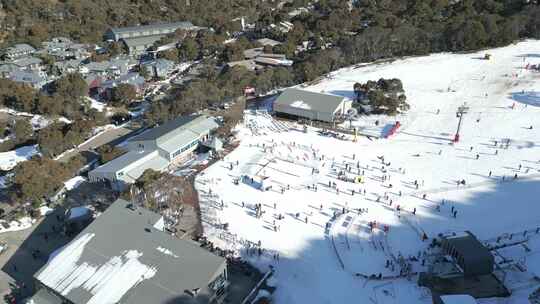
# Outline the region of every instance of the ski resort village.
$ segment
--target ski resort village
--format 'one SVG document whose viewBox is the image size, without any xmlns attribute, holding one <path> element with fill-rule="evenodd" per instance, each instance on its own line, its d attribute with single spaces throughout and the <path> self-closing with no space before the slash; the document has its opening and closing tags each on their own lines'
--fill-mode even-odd
<svg viewBox="0 0 540 304">
<path fill-rule="evenodd" d="M 346 67 L 299 85 L 258 94 L 255 87 L 244 87 L 242 97 L 189 114 L 153 118 L 151 125 L 137 118 L 147 112 L 163 85 L 187 76 L 181 65 L 170 64 L 172 72 L 151 83 L 150 97 L 141 89 L 142 103 L 110 124 L 94 129 L 85 140 L 60 150 L 52 135 L 41 133 L 37 143 L 0 153 L 2 216 L 0 223 L 0 290 L 6 303 L 49 304 L 136 304 L 211 303 L 344 304 L 540 304 L 540 60 L 540 40 L 524 40 L 508 46 L 469 53 L 444 53 L 372 62 Z M 158 39 L 124 33 L 160 29 L 152 26 L 109 30 L 110 40 L 123 40 L 131 53 L 141 52 Z M 93 108 L 107 107 L 110 115 L 119 115 L 103 99 L 114 98 L 122 84 L 132 81 L 127 78 L 114 85 L 116 77 L 109 77 L 111 97 L 104 91 L 88 101 Z M 257 48 L 256 64 L 292 62 Z M 41 117 L 5 107 L 0 114 L 31 118 L 36 130 Z M 53 174 L 64 178 L 52 195 L 44 195 L 36 189 L 49 189 Z M 148 62 L 150 72 L 158 74 L 166 59 Z M 192 23 L 173 23 L 170 32 L 180 27 L 193 28 Z M 14 129 L 3 141 L 23 132 Z M 75 164 L 75 152 L 86 157 Z M 94 128 L 80 124 L 81 131 Z M 7 203 L 22 198 L 24 203 Z M 31 176 L 43 176 L 38 182 Z"/>
</svg>

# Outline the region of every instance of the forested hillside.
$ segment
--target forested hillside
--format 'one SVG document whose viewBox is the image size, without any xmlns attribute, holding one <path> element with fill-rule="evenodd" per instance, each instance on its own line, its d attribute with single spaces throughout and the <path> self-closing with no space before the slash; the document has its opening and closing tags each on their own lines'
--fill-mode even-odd
<svg viewBox="0 0 540 304">
<path fill-rule="evenodd" d="M 109 26 L 123 26 L 171 21 L 188 20 L 197 25 L 203 25 L 211 26 L 218 31 L 238 27 L 239 23 L 230 21 L 235 17 L 244 16 L 256 16 L 256 12 L 263 11 L 270 8 L 276 4 L 255 0 L 116 0 L 112 1 L 104 0 L 1 0 L 0 24 L 4 33 L 4 43 L 29 40 L 35 43 L 54 36 L 67 36 L 83 42 L 98 42 L 102 40 L 103 33 Z"/>
<path fill-rule="evenodd" d="M 303 0 L 286 2 L 251 0 L 119 0 L 115 1 L 95 0 L 91 1 L 71 0 L 0 0 L 2 5 L 1 14 L 5 45 L 15 42 L 36 43 L 55 36 L 66 36 L 82 42 L 101 42 L 104 31 L 111 26 L 123 26 L 159 22 L 187 20 L 197 25 L 211 27 L 215 32 L 202 32 L 194 38 L 189 37 L 182 41 L 180 48 L 162 54 L 169 59 L 180 61 L 199 59 L 205 67 L 197 80 L 186 86 L 175 88 L 167 98 L 153 104 L 147 115 L 152 121 L 163 121 L 180 114 L 189 113 L 241 94 L 244 87 L 253 86 L 263 93 L 276 87 L 282 87 L 313 80 L 320 76 L 344 66 L 386 58 L 450 51 L 467 51 L 505 45 L 523 38 L 540 38 L 540 4 L 535 0 L 321 0 L 313 3 Z M 285 54 L 295 62 L 293 66 L 250 71 L 241 67 L 218 69 L 226 62 L 243 58 L 243 51 L 253 46 L 253 38 L 272 38 L 283 43 L 267 51 Z M 290 31 L 278 30 L 274 25 L 286 20 L 294 25 Z M 241 33 L 240 17 L 253 26 Z M 300 52 L 299 46 L 307 42 L 312 46 Z M 235 31 L 237 39 L 225 45 Z"/>
</svg>

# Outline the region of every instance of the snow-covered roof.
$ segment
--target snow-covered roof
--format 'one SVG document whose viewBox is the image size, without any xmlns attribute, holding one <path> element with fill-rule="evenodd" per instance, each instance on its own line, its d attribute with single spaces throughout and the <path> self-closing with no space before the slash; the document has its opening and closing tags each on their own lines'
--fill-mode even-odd
<svg viewBox="0 0 540 304">
<path fill-rule="evenodd" d="M 264 45 L 268 45 L 273 47 L 274 46 L 279 45 L 282 43 L 280 42 L 272 39 L 266 38 L 262 38 L 257 40 L 255 40 L 259 43 L 264 46 Z"/>
<path fill-rule="evenodd" d="M 31 145 L 29 146 L 24 146 L 11 151 L 5 152 L 0 153 L 0 170 L 8 171 L 13 169 L 19 162 L 25 161 L 29 159 L 33 156 L 39 154 L 38 147 L 37 145 Z"/>
<path fill-rule="evenodd" d="M 183 297 L 191 298 L 184 291 L 200 288 L 201 292 L 207 288 L 210 281 L 225 270 L 226 264 L 225 260 L 201 248 L 196 244 L 189 241 L 177 239 L 166 233 L 155 229 L 154 225 L 162 217 L 143 208 L 133 208 L 131 204 L 124 200 L 117 200 L 101 215 L 72 241 L 53 256 L 49 260 L 35 275 L 36 279 L 46 286 L 73 303 L 80 304 L 103 304 L 126 303 L 134 304 L 161 303 L 172 303 Z"/>
<path fill-rule="evenodd" d="M 13 63 L 14 64 L 20 67 L 26 67 L 32 65 L 38 65 L 42 63 L 42 61 L 40 58 L 34 57 L 28 56 L 30 57 L 24 57 L 14 60 Z"/>
<path fill-rule="evenodd" d="M 275 105 L 281 106 L 285 106 L 324 113 L 334 113 L 339 106 L 341 105 L 345 98 L 345 97 L 326 94 L 319 93 L 293 88 L 288 88 L 275 100 Z"/>
<path fill-rule="evenodd" d="M 35 48 L 28 44 L 16 44 L 11 47 L 7 48 L 5 51 L 6 54 L 28 53 L 35 52 Z"/>
<path fill-rule="evenodd" d="M 121 84 L 127 84 L 132 85 L 136 87 L 140 87 L 144 85 L 145 83 L 145 79 L 137 73 L 132 72 L 134 73 L 129 73 L 125 75 L 123 75 L 115 79 L 104 81 L 102 84 L 102 88 L 112 88 L 117 86 Z"/>
</svg>

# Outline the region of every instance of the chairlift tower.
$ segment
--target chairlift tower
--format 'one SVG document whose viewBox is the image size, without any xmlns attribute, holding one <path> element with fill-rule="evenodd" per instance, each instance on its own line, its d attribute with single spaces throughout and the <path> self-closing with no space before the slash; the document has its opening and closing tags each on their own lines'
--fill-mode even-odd
<svg viewBox="0 0 540 304">
<path fill-rule="evenodd" d="M 453 142 L 455 143 L 459 142 L 460 138 L 460 131 L 464 114 L 468 113 L 469 109 L 469 108 L 465 102 L 462 106 L 458 107 L 456 114 L 456 118 L 457 116 L 459 118 L 458 123 L 456 134 L 455 134 Z"/>
</svg>

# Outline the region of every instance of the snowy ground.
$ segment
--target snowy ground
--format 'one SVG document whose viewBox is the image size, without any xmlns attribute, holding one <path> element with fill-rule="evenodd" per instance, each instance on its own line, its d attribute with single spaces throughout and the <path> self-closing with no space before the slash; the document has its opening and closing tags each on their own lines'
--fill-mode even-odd
<svg viewBox="0 0 540 304">
<path fill-rule="evenodd" d="M 72 178 L 65 182 L 64 183 L 66 190 L 69 191 L 74 189 L 78 187 L 82 183 L 87 181 L 84 177 L 80 176 L 76 176 Z"/>
<path fill-rule="evenodd" d="M 0 170 L 7 171 L 11 170 L 20 162 L 25 161 L 29 159 L 33 156 L 39 153 L 37 145 L 31 146 L 25 146 L 12 151 L 4 152 L 0 153 Z"/>
<path fill-rule="evenodd" d="M 29 217 L 22 217 L 22 218 L 8 222 L 4 220 L 0 220 L 0 233 L 18 231 L 30 228 L 35 221 Z"/>
<path fill-rule="evenodd" d="M 290 123 L 277 122 L 266 114 L 246 113 L 245 124 L 239 127 L 240 146 L 223 160 L 214 164 L 196 178 L 206 234 L 220 246 L 232 249 L 264 270 L 269 265 L 275 265 L 277 290 L 274 296 L 277 303 L 431 303 L 429 292 L 416 286 L 416 276 L 394 278 L 400 275 L 400 267 L 384 267 L 387 260 L 399 261 L 402 255 L 414 272 L 426 270 L 421 263 L 410 261 L 408 257 L 431 253 L 420 235 L 435 236 L 440 233 L 469 230 L 482 240 L 488 242 L 527 230 L 529 253 L 520 246 L 503 248 L 496 254 L 517 260 L 526 272 L 518 272 L 509 266 L 507 287 L 514 293 L 504 304 L 523 303 L 535 286 L 531 277 L 540 273 L 540 238 L 534 233 L 539 226 L 540 164 L 538 155 L 540 138 L 540 73 L 522 69 L 528 64 L 539 64 L 540 41 L 528 41 L 490 51 L 492 61 L 478 60 L 484 54 L 441 54 L 337 71 L 325 80 L 306 89 L 351 97 L 353 83 L 395 77 L 402 79 L 411 109 L 408 114 L 398 118 L 403 125 L 393 138 L 376 140 L 360 137 L 357 142 L 320 136 L 315 128 L 303 133 L 301 128 Z M 457 124 L 456 109 L 465 102 L 471 107 L 464 119 L 460 143 L 451 143 Z M 374 133 L 372 117 L 353 122 L 360 128 Z M 245 248 L 256 247 L 259 242 L 265 250 L 261 256 Z M 383 280 L 366 280 L 363 276 L 381 273 Z M 262 215 L 257 219 L 255 204 L 262 204 Z M 496 300 L 484 299 L 479 303 L 503 303 Z M 378 117 L 391 124 L 397 118 Z M 340 171 L 344 171 L 345 181 L 337 178 Z M 223 223 L 228 223 L 228 231 L 221 229 Z M 371 233 L 369 222 L 377 224 Z M 459 180 L 465 180 L 466 185 L 456 185 Z M 458 211 L 454 219 L 451 209 Z M 279 253 L 279 262 L 273 257 Z"/>
<path fill-rule="evenodd" d="M 97 110 L 97 111 L 102 112 L 106 109 L 107 106 L 106 103 L 98 101 L 95 99 L 88 96 L 84 97 L 90 102 L 90 107 Z"/>
</svg>

